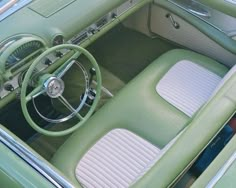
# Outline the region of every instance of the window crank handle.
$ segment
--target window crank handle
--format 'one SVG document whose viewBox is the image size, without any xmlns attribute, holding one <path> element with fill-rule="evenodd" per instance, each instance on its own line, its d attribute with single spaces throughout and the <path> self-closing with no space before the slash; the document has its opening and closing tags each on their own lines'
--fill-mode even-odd
<svg viewBox="0 0 236 188">
<path fill-rule="evenodd" d="M 180 27 L 179 23 L 175 21 L 175 20 L 171 14 L 169 12 L 166 16 L 166 18 L 168 18 L 171 22 L 173 26 L 175 29 L 179 29 Z"/>
</svg>

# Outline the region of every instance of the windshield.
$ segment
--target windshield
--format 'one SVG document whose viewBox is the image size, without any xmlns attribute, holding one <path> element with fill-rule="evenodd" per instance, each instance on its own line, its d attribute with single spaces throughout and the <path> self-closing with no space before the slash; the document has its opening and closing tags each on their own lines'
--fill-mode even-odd
<svg viewBox="0 0 236 188">
<path fill-rule="evenodd" d="M 33 0 L 0 0 L 0 21 L 1 21 L 10 15 L 14 13 L 18 10 L 26 5 L 32 1 Z"/>
</svg>

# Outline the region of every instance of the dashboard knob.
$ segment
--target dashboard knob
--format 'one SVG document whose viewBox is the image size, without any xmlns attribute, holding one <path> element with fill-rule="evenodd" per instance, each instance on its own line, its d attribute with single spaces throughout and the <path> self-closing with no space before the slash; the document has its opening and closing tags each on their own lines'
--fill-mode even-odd
<svg viewBox="0 0 236 188">
<path fill-rule="evenodd" d="M 48 58 L 46 58 L 44 64 L 48 66 L 50 66 L 52 63 L 52 61 Z"/>
<path fill-rule="evenodd" d="M 116 13 L 112 13 L 111 18 L 112 16 L 112 20 L 113 19 L 117 18 L 117 14 Z"/>
<path fill-rule="evenodd" d="M 14 87 L 10 84 L 5 84 L 4 87 L 5 90 L 10 91 L 14 91 Z"/>
<path fill-rule="evenodd" d="M 61 58 L 63 55 L 64 54 L 60 51 L 56 51 L 55 56 L 59 58 Z"/>
<path fill-rule="evenodd" d="M 91 76 L 95 76 L 96 75 L 96 71 L 95 68 L 92 67 L 89 71 Z"/>
</svg>

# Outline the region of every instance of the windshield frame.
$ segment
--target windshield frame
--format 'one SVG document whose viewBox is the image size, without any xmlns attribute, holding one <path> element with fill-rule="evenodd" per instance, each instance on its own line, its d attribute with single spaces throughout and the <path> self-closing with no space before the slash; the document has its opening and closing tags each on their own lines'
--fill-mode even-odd
<svg viewBox="0 0 236 188">
<path fill-rule="evenodd" d="M 31 2 L 33 1 L 31 0 L 0 0 L 0 22 L 12 14 L 16 12 L 20 9 L 22 8 Z"/>
</svg>

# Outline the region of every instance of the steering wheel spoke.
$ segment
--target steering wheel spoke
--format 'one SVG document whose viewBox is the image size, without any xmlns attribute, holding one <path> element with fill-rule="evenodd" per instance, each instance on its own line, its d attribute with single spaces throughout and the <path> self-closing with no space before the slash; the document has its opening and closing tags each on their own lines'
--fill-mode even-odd
<svg viewBox="0 0 236 188">
<path fill-rule="evenodd" d="M 58 97 L 59 100 L 67 109 L 71 111 L 73 116 L 75 116 L 81 120 L 82 120 L 85 118 L 83 117 L 79 114 L 78 110 L 73 107 L 62 95 Z"/>
<path fill-rule="evenodd" d="M 77 52 L 70 58 L 61 66 L 53 73 L 57 78 L 62 78 L 68 70 L 72 67 L 75 62 L 76 64 L 76 59 L 81 55 L 79 54 L 81 53 Z"/>
<path fill-rule="evenodd" d="M 26 97 L 26 101 L 27 103 L 33 99 L 34 99 L 41 95 L 45 93 L 47 91 L 42 87 L 44 86 L 38 86 L 34 89 L 32 89 L 34 90 L 30 92 Z"/>
</svg>

